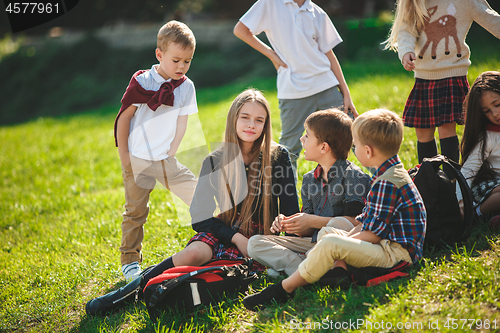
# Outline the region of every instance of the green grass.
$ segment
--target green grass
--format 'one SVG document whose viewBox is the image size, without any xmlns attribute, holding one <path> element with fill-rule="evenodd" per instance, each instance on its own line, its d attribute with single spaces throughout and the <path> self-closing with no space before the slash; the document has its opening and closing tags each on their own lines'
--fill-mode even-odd
<svg viewBox="0 0 500 333">
<path fill-rule="evenodd" d="M 124 198 L 118 155 L 113 140 L 113 123 L 118 104 L 77 115 L 55 118 L 43 118 L 20 125 L 0 127 L 0 331 L 39 332 L 215 332 L 286 332 L 295 327 L 315 328 L 363 320 L 373 326 L 359 326 L 359 331 L 453 331 L 444 326 L 448 319 L 488 319 L 491 327 L 496 319 L 496 330 L 474 327 L 478 331 L 500 331 L 500 291 L 500 238 L 485 228 L 477 228 L 467 243 L 457 248 L 438 252 L 426 252 L 421 271 L 411 270 L 411 279 L 403 279 L 369 288 L 354 288 L 346 292 L 313 286 L 299 290 L 293 301 L 255 313 L 246 311 L 239 300 L 229 300 L 215 308 L 206 308 L 193 314 L 178 312 L 165 314 L 158 323 L 150 321 L 144 304 L 130 306 L 110 316 L 88 318 L 83 307 L 87 301 L 123 285 L 119 261 L 120 227 Z M 280 125 L 274 78 L 249 82 L 236 82 L 228 86 L 198 91 L 199 117 L 191 117 L 188 132 L 178 157 L 196 171 L 197 166 L 208 150 L 206 145 L 221 140 L 228 108 L 233 98 L 246 87 L 253 86 L 265 92 L 272 106 L 273 136 L 278 140 Z M 342 64 L 358 112 L 384 107 L 401 113 L 414 79 L 396 62 L 375 60 L 371 62 Z M 158 186 L 151 196 L 149 221 L 146 225 L 143 267 L 156 263 L 180 250 L 194 233 L 186 220 L 179 220 L 170 193 Z M 414 130 L 406 129 L 400 156 L 408 169 L 417 163 Z M 470 82 L 483 70 L 500 69 L 500 60 L 475 61 L 469 72 Z M 315 165 L 300 158 L 299 175 L 309 171 Z M 271 282 L 264 276 L 251 287 L 257 290 Z M 413 325 L 413 329 L 396 329 L 398 323 Z M 470 331 L 458 320 L 458 331 Z M 386 326 L 379 328 L 382 320 Z"/>
</svg>

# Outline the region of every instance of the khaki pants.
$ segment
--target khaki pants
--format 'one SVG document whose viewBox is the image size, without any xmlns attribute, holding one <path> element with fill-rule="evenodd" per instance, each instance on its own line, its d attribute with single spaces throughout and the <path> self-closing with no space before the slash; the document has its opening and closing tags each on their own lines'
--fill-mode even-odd
<svg viewBox="0 0 500 333">
<path fill-rule="evenodd" d="M 374 244 L 345 236 L 348 232 L 338 229 L 334 229 L 334 233 L 325 235 L 308 254 L 307 258 L 298 267 L 300 276 L 305 279 L 308 283 L 313 283 L 317 281 L 327 272 L 333 267 L 334 263 L 337 259 L 345 260 L 346 264 L 356 267 L 361 267 L 372 266 L 390 268 L 402 260 L 412 263 L 412 261 L 407 250 L 402 247 L 399 243 L 393 242 L 386 239 L 381 240 L 379 244 Z"/>
<path fill-rule="evenodd" d="M 120 249 L 121 253 L 121 264 L 124 265 L 135 261 L 142 262 L 142 241 L 144 237 L 144 231 L 143 226 L 146 222 L 149 211 L 149 195 L 154 188 L 157 180 L 164 186 L 181 199 L 185 204 L 189 206 L 191 202 L 197 182 L 197 180 L 193 173 L 186 167 L 178 162 L 175 157 L 170 157 L 164 160 L 158 161 L 149 161 L 130 156 L 131 164 L 125 167 L 122 166 L 122 172 L 125 191 L 125 209 L 121 226 L 122 230 L 122 237 Z"/>
<path fill-rule="evenodd" d="M 311 237 L 276 236 L 272 235 L 255 235 L 250 238 L 248 244 L 247 248 L 249 256 L 265 266 L 270 267 L 279 272 L 284 271 L 288 276 L 295 272 L 299 265 L 306 257 L 305 253 L 311 249 L 316 243 L 311 243 Z"/>
<path fill-rule="evenodd" d="M 279 272 L 284 272 L 289 276 L 295 272 L 301 262 L 305 259 L 307 254 L 317 243 L 311 242 L 312 238 L 308 237 L 281 236 L 267 235 L 255 235 L 250 238 L 248 244 L 247 248 L 249 256 L 265 266 L 270 267 Z M 346 219 L 342 217 L 337 217 L 331 219 L 326 226 L 321 229 L 318 234 L 318 241 L 327 234 L 331 233 L 335 233 L 337 228 L 348 230 L 352 229 L 353 225 Z"/>
</svg>

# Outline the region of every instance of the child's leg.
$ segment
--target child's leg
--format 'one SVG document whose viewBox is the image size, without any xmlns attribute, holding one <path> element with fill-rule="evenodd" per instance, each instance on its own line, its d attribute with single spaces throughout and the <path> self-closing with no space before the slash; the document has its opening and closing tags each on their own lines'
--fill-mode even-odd
<svg viewBox="0 0 500 333">
<path fill-rule="evenodd" d="M 356 267 L 374 266 L 381 267 L 391 267 L 401 260 L 412 262 L 407 250 L 403 248 L 397 243 L 384 240 L 377 244 L 374 244 L 349 237 L 341 236 L 333 234 L 328 234 L 318 243 L 308 255 L 306 260 L 301 263 L 298 270 L 301 276 L 309 283 L 313 283 L 317 281 L 334 266 L 336 260 L 343 260 L 349 265 Z"/>
<path fill-rule="evenodd" d="M 141 263 L 142 259 L 141 248 L 142 250 L 142 242 L 144 235 L 143 226 L 146 222 L 149 211 L 148 202 L 150 193 L 154 187 L 155 179 L 151 177 L 145 172 L 138 175 L 136 180 L 134 176 L 133 169 L 137 164 L 138 159 L 131 157 L 131 165 L 126 167 L 122 167 L 122 171 L 125 193 L 125 211 L 123 214 L 123 220 L 121 225 L 122 233 L 122 237 L 120 249 L 121 253 L 121 264 L 124 265 L 137 261 Z M 145 167 L 142 171 L 148 171 Z"/>
<path fill-rule="evenodd" d="M 305 259 L 305 255 L 303 254 L 310 250 L 316 243 L 311 243 L 311 237 L 273 236 L 275 235 L 255 235 L 250 238 L 247 247 L 249 256 L 264 265 L 272 268 L 279 272 L 283 271 L 289 276 L 295 272 L 301 262 Z"/>
<path fill-rule="evenodd" d="M 161 274 L 166 270 L 175 266 L 197 266 L 202 264 L 212 259 L 212 248 L 207 244 L 203 242 L 199 241 L 194 241 L 185 248 L 179 252 L 170 257 L 169 257 L 158 264 L 144 275 L 144 286 L 152 278 L 157 276 Z"/>
<path fill-rule="evenodd" d="M 282 125 L 282 131 L 280 137 L 279 142 L 289 148 L 291 161 L 295 171 L 297 167 L 296 159 L 297 160 L 302 149 L 300 138 L 304 130 L 304 123 L 306 118 L 312 113 L 316 111 L 334 107 L 341 107 L 343 104 L 343 97 L 337 86 L 335 86 L 308 97 L 297 99 L 279 99 L 280 114 Z"/>
<path fill-rule="evenodd" d="M 307 285 L 308 283 L 305 279 L 301 277 L 299 271 L 297 271 L 290 276 L 282 281 L 282 286 L 284 290 L 288 293 L 292 293 L 294 291 L 299 287 Z"/>
<path fill-rule="evenodd" d="M 424 158 L 429 158 L 437 155 L 437 148 L 436 143 L 434 137 L 435 128 L 415 128 L 417 137 L 417 144 L 418 162 L 421 163 Z"/>
<path fill-rule="evenodd" d="M 168 189 L 183 201 L 188 206 L 190 205 L 192 200 L 197 183 L 197 178 L 187 167 L 178 162 L 178 160 L 174 157 L 170 157 L 161 161 L 161 169 L 157 179 Z"/>
<path fill-rule="evenodd" d="M 343 217 L 335 217 L 331 219 L 330 219 L 326 226 L 322 228 L 321 229 L 318 233 L 317 239 L 318 243 L 326 234 L 336 233 L 337 234 L 344 235 L 351 230 L 354 226 L 347 218 Z"/>
<path fill-rule="evenodd" d="M 191 224 L 191 219 L 189 211 L 189 207 L 191 203 L 197 183 L 197 178 L 187 167 L 178 162 L 178 160 L 174 157 L 170 157 L 157 163 L 157 178 L 160 182 L 163 185 L 175 195 L 172 196 L 178 219 L 184 226 Z"/>
<path fill-rule="evenodd" d="M 322 110 L 332 108 L 342 108 L 344 102 L 343 97 L 337 85 L 333 87 L 328 89 L 315 95 L 317 98 L 317 105 L 316 110 Z M 343 110 L 346 111 L 348 110 Z"/>
<path fill-rule="evenodd" d="M 456 134 L 456 123 L 447 123 L 439 127 L 438 130 L 441 146 L 441 153 L 449 159 L 454 161 L 458 163 L 459 161 L 459 142 L 458 138 Z"/>
<path fill-rule="evenodd" d="M 500 214 L 500 186 L 497 186 L 497 187 L 493 189 L 488 197 L 480 206 L 480 208 L 481 214 L 485 215 L 490 214 L 496 215 Z"/>
<path fill-rule="evenodd" d="M 194 241 L 181 251 L 166 259 L 152 268 L 142 273 L 143 275 L 136 278 L 125 286 L 120 288 L 101 297 L 89 301 L 86 306 L 86 311 L 88 315 L 101 315 L 116 309 L 134 300 L 135 294 L 132 293 L 138 289 L 142 290 L 147 284 L 149 280 L 161 274 L 168 269 L 174 267 L 174 259 L 176 266 L 189 265 L 199 265 L 204 263 L 212 258 L 212 249 L 208 244 L 198 241 Z"/>
<path fill-rule="evenodd" d="M 213 254 L 213 250 L 211 246 L 206 243 L 199 241 L 194 241 L 183 249 L 172 256 L 173 260 L 174 266 L 182 266 L 195 265 L 193 266 L 201 265 L 212 259 Z"/>
<path fill-rule="evenodd" d="M 280 143 L 288 148 L 290 155 L 291 162 L 295 172 L 297 168 L 297 160 L 302 149 L 300 138 L 304 131 L 304 124 L 305 120 L 312 112 L 316 111 L 313 97 L 305 97 L 307 98 L 293 99 L 280 99 L 279 102 L 280 113 L 282 128 L 281 134 L 279 140 Z"/>
</svg>

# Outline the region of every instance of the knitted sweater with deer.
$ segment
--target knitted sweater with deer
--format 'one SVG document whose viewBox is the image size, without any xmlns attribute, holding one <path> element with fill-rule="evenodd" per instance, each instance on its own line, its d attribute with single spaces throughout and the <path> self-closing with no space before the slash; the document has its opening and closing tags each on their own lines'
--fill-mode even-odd
<svg viewBox="0 0 500 333">
<path fill-rule="evenodd" d="M 486 0 L 427 0 L 427 7 L 429 16 L 426 20 L 424 29 L 418 37 L 412 35 L 404 24 L 398 35 L 398 53 L 400 60 L 407 52 L 414 52 L 416 56 L 414 74 L 416 78 L 435 80 L 458 76 L 466 76 L 470 63 L 470 50 L 465 41 L 468 32 L 473 21 L 476 22 L 496 37 L 500 39 L 500 15 L 490 7 Z"/>
</svg>

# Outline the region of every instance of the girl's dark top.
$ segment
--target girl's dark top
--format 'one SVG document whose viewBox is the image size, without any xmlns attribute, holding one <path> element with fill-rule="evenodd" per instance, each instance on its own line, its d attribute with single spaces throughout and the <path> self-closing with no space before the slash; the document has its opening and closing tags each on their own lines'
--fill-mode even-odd
<svg viewBox="0 0 500 333">
<path fill-rule="evenodd" d="M 216 202 L 220 203 L 219 178 L 222 172 L 215 172 L 221 163 L 222 155 L 220 151 L 215 151 L 208 155 L 203 162 L 198 182 L 190 208 L 193 229 L 198 232 L 207 232 L 212 234 L 219 239 L 220 243 L 230 244 L 233 236 L 238 232 L 236 227 L 227 226 L 223 221 L 218 218 L 213 216 L 217 206 Z M 280 213 L 286 216 L 292 215 L 299 212 L 298 200 L 293 170 L 291 164 L 288 152 L 283 146 L 277 147 L 276 156 L 272 162 L 272 186 L 271 188 L 272 198 L 270 207 L 272 220 Z M 254 213 L 252 220 L 262 225 L 262 214 Z M 238 211 L 242 208 L 240 203 L 237 207 Z"/>
</svg>

